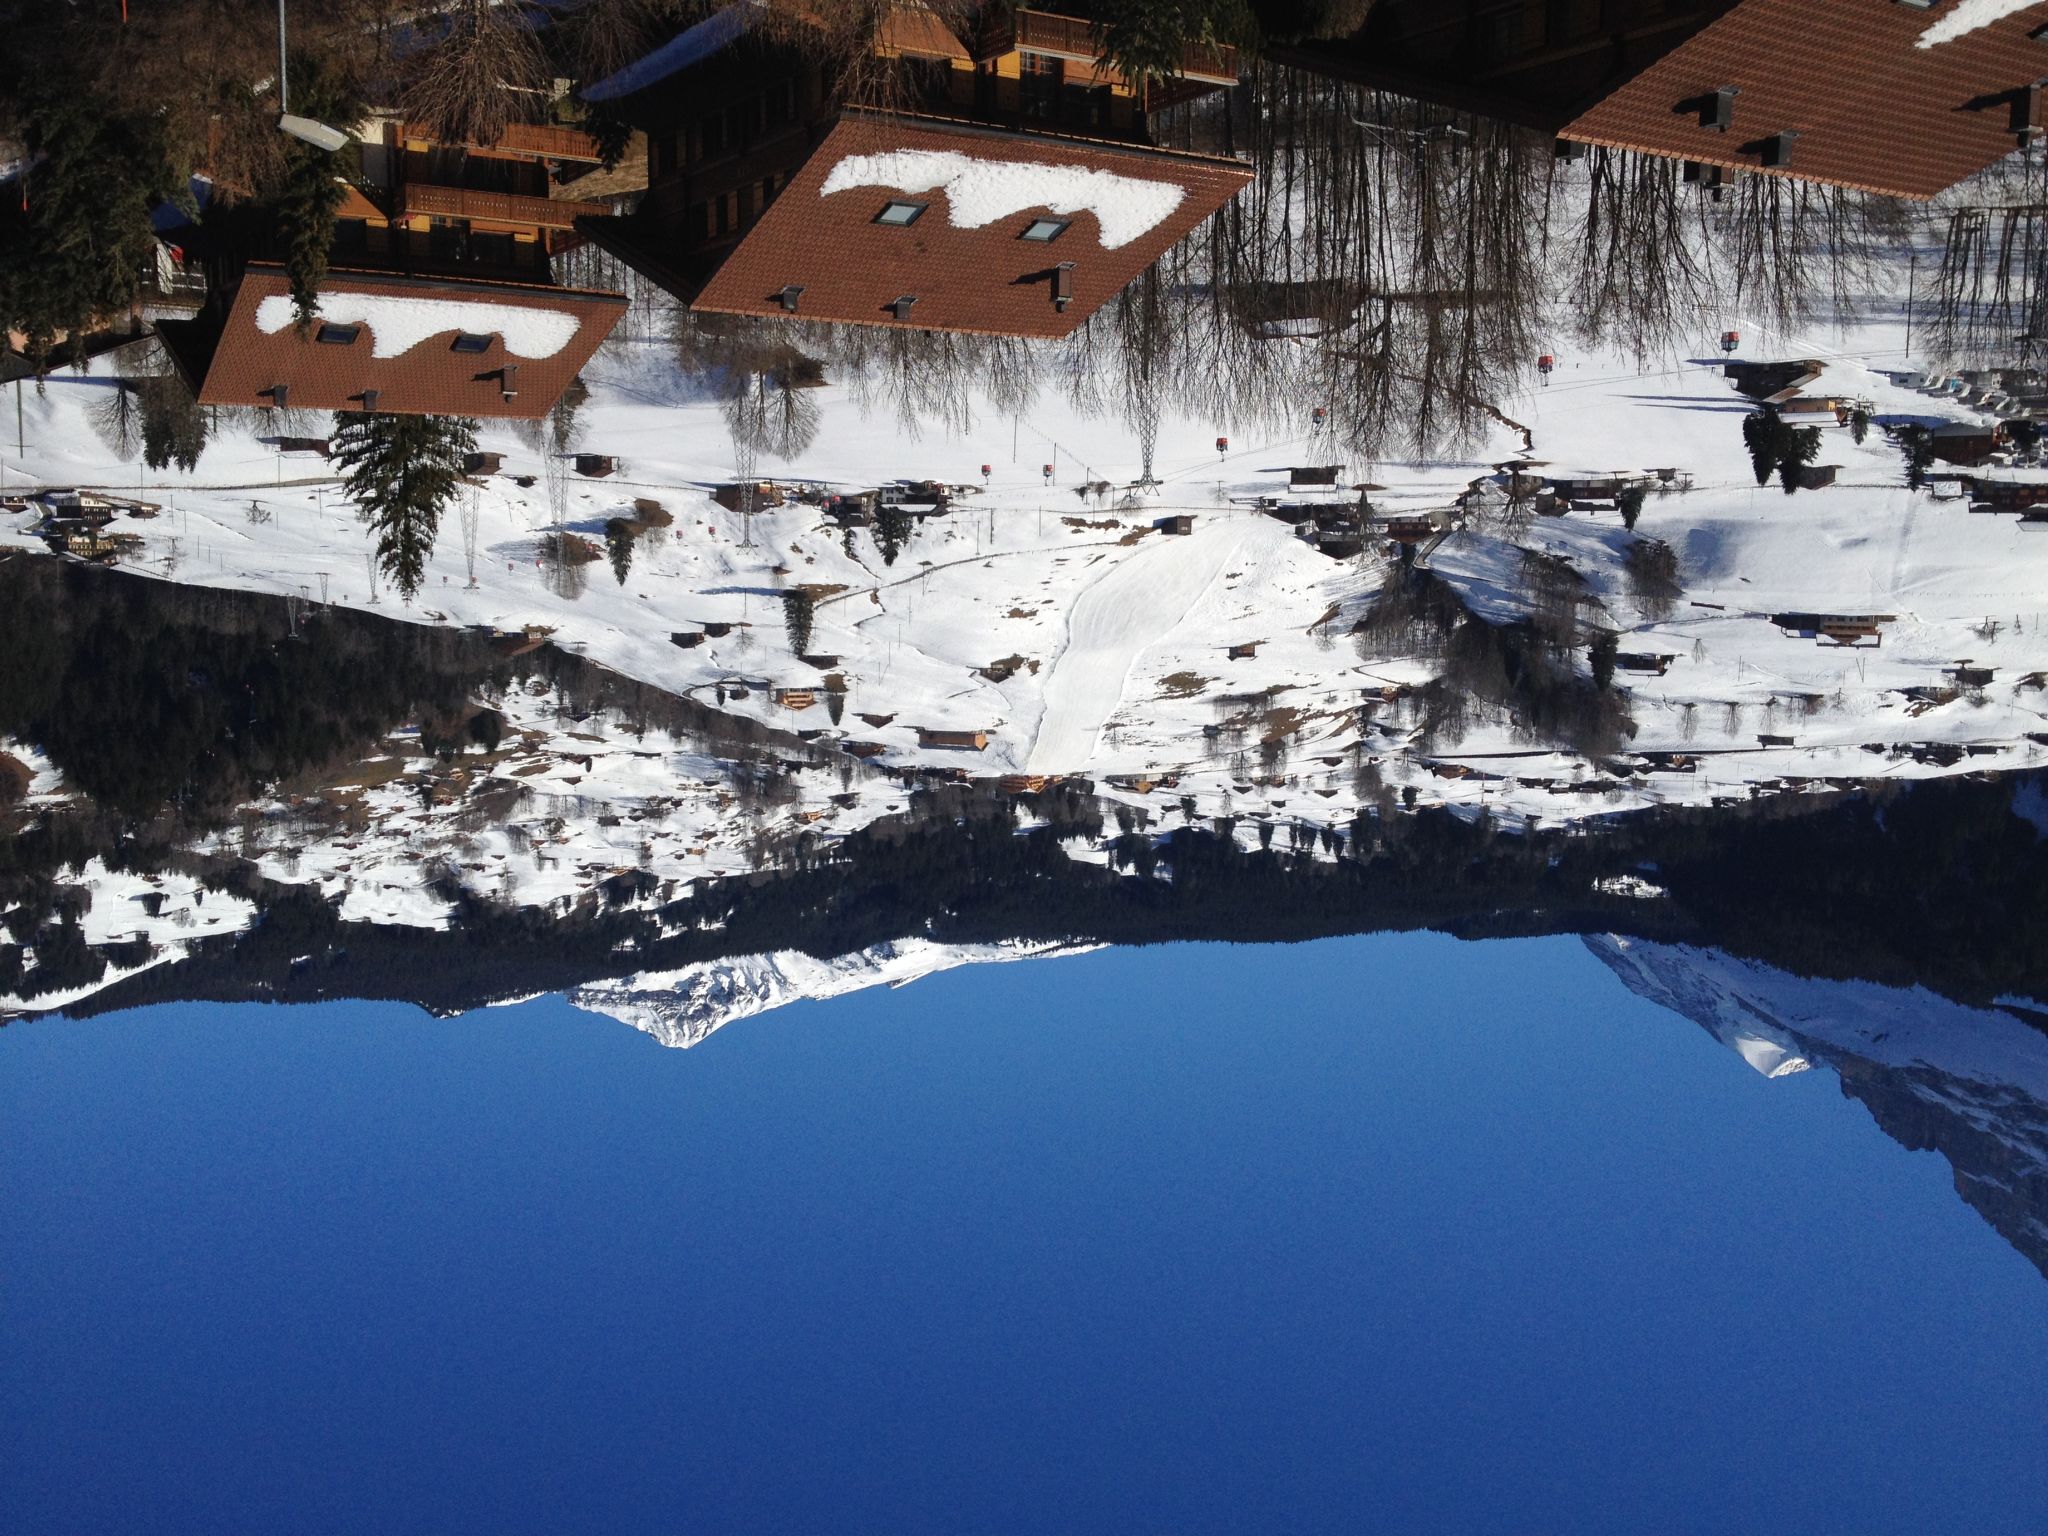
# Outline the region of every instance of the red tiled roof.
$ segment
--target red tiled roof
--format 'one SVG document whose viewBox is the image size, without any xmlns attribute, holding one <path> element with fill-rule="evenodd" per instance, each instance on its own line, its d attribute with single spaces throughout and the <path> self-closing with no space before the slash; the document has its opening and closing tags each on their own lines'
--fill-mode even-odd
<svg viewBox="0 0 2048 1536">
<path fill-rule="evenodd" d="M 322 287 L 323 305 L 345 315 L 351 295 L 370 300 L 417 300 L 469 306 L 458 324 L 479 335 L 488 329 L 477 321 L 479 310 L 504 309 L 514 334 L 492 326 L 488 347 L 480 352 L 452 351 L 458 323 L 435 330 L 390 357 L 377 357 L 378 343 L 370 326 L 349 345 L 324 344 L 288 324 L 268 332 L 258 325 L 258 309 L 266 299 L 289 299 L 290 283 L 279 266 L 254 262 L 248 267 L 204 367 L 197 399 L 206 404 L 269 405 L 276 385 L 287 385 L 289 406 L 322 410 L 360 409 L 365 390 L 378 391 L 378 409 L 391 412 L 533 419 L 551 409 L 626 309 L 623 295 L 537 285 L 331 269 Z M 517 334 L 516 312 L 567 315 L 576 325 L 566 341 L 545 356 L 521 356 L 518 347 L 542 349 Z M 516 400 L 503 400 L 500 369 L 516 364 Z M 192 341 L 168 336 L 174 355 L 196 357 Z"/>
<path fill-rule="evenodd" d="M 2048 20 L 2048 0 L 1926 49 L 1916 43 L 1956 9 L 1953 1 L 1925 9 L 1884 0 L 1743 0 L 1567 124 L 1560 137 L 1736 168 L 1760 170 L 1759 141 L 1788 129 L 1799 134 L 1782 174 L 1893 195 L 1927 198 L 1999 159 L 2017 144 L 2010 123 L 2012 94 L 2048 74 L 2048 48 L 2028 35 Z M 1728 85 L 1738 87 L 1730 129 L 1717 133 L 1679 105 Z"/>
<path fill-rule="evenodd" d="M 693 309 L 739 314 L 780 315 L 777 295 L 787 285 L 801 285 L 800 317 L 854 323 L 898 324 L 887 307 L 901 295 L 917 299 L 906 324 L 919 328 L 1049 338 L 1063 337 L 1236 194 L 1252 173 L 1235 161 L 1100 142 L 998 131 L 931 118 L 845 114 L 754 226 L 694 297 Z M 1104 248 L 1098 216 L 1085 210 L 1055 215 L 1072 221 L 1064 233 L 1048 244 L 1018 238 L 1035 214 L 1053 216 L 1050 208 L 1020 208 L 975 229 L 959 226 L 943 190 L 890 189 L 876 182 L 822 195 L 825 179 L 847 157 L 901 151 L 942 151 L 989 164 L 1101 171 L 1141 181 L 1170 183 L 1182 189 L 1180 204 L 1154 226 L 1114 248 Z M 893 195 L 928 204 L 925 213 L 907 228 L 877 225 L 874 217 Z M 1060 262 L 1071 262 L 1071 300 L 1063 312 L 1054 304 L 1052 272 Z"/>
</svg>

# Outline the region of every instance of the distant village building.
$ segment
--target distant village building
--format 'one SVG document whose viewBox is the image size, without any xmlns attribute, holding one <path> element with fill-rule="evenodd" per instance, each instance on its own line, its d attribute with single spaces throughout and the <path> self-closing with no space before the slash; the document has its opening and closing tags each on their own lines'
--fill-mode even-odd
<svg viewBox="0 0 2048 1536">
<path fill-rule="evenodd" d="M 917 5 L 887 9 L 872 48 L 898 99 L 887 112 L 834 103 L 817 62 L 755 30 L 767 7 L 728 6 L 582 94 L 648 133 L 650 188 L 634 215 L 582 217 L 578 230 L 698 311 L 1049 338 L 1065 336 L 1234 195 L 1251 175 L 1237 160 L 1155 146 L 1150 121 L 1159 110 L 1237 83 L 1236 50 L 1190 46 L 1178 77 L 1135 86 L 1098 64 L 1101 48 L 1088 20 L 989 4 L 943 14 Z"/>
<path fill-rule="evenodd" d="M 1191 535 L 1194 528 L 1194 517 L 1188 514 L 1171 514 L 1155 520 L 1154 526 L 1159 532 L 1170 535 Z"/>
<path fill-rule="evenodd" d="M 933 729 L 920 727 L 917 732 L 919 747 L 929 749 L 951 749 L 977 751 L 985 750 L 988 742 L 987 732 L 980 730 Z"/>
<path fill-rule="evenodd" d="M 2039 130 L 2039 10 L 2022 4 L 1985 7 L 1973 26 L 1937 31 L 1959 8 L 1911 0 L 1830 0 L 1824 10 L 1784 0 L 1529 0 L 1455 5 L 1442 0 L 1376 0 L 1359 31 L 1347 39 L 1270 45 L 1269 58 L 1554 135 L 1566 159 L 1598 145 L 1680 160 L 1688 181 L 1711 194 L 1743 174 L 1786 176 L 1907 198 L 1926 199 L 2027 144 Z"/>
</svg>

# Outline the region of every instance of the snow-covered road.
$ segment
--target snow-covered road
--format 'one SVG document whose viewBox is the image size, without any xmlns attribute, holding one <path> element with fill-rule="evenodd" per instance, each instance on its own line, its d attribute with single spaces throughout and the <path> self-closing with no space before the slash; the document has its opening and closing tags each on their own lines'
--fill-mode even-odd
<svg viewBox="0 0 2048 1536">
<path fill-rule="evenodd" d="M 1044 689 L 1044 711 L 1027 760 L 1026 772 L 1077 772 L 1091 760 L 1100 732 L 1120 703 L 1131 670 L 1148 646 L 1169 634 L 1227 571 L 1256 532 L 1249 518 L 1198 517 L 1195 533 L 1183 536 L 1151 535 L 1140 553 L 1117 563 L 1077 597 L 1070 611 L 1065 641 Z"/>
</svg>

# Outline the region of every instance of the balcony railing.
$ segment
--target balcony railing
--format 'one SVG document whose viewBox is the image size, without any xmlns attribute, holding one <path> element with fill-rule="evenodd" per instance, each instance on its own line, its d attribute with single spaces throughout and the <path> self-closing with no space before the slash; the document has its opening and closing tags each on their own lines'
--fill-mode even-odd
<svg viewBox="0 0 2048 1536">
<path fill-rule="evenodd" d="M 578 129 L 556 125 L 509 124 L 498 143 L 487 148 L 514 153 L 532 154 L 553 159 L 599 163 L 602 156 L 595 139 Z M 420 124 L 407 124 L 403 132 L 407 139 L 433 141 L 433 136 Z M 465 145 L 470 148 L 481 148 L 486 146 Z"/>
<path fill-rule="evenodd" d="M 974 52 L 978 58 L 991 58 L 1016 49 L 1093 63 L 1101 54 L 1091 23 L 1082 19 L 1028 10 L 1011 11 L 1007 24 L 998 22 L 982 35 Z M 1219 84 L 1235 84 L 1238 78 L 1238 49 L 1228 46 L 1212 48 L 1191 44 L 1183 51 L 1182 74 L 1185 78 Z"/>
<path fill-rule="evenodd" d="M 402 217 L 427 216 L 556 229 L 570 229 L 578 216 L 599 216 L 611 212 L 606 204 L 420 184 L 408 184 L 399 196 Z"/>
</svg>

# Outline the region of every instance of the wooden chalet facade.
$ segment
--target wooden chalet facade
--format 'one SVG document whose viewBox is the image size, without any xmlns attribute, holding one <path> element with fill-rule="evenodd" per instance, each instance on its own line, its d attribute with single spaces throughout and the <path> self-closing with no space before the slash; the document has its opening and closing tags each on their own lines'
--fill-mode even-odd
<svg viewBox="0 0 2048 1536">
<path fill-rule="evenodd" d="M 1926 199 L 2033 140 L 2042 125 L 2040 44 L 2033 38 L 2048 16 L 2042 6 L 1974 6 L 1964 15 L 1951 0 L 1571 0 L 1377 0 L 1352 38 L 1274 45 L 1269 58 L 1464 112 L 1502 119 L 1555 136 L 1564 159 L 1598 146 L 1681 160 L 1688 181 L 1712 193 L 1744 174 L 1788 176 L 1906 198 Z"/>
<path fill-rule="evenodd" d="M 1236 83 L 1235 51 L 1190 49 L 1181 79 L 1137 89 L 1099 69 L 1089 24 L 1061 15 L 984 6 L 956 24 L 916 4 L 892 12 L 875 47 L 900 100 L 886 113 L 836 101 L 820 67 L 750 23 L 758 8 L 722 9 L 584 95 L 647 132 L 650 156 L 649 191 L 633 216 L 579 219 L 579 231 L 701 312 L 1050 338 L 1063 337 L 1237 193 L 1251 173 L 1234 159 L 1160 149 L 1150 142 L 1151 116 L 1164 107 Z"/>
</svg>

